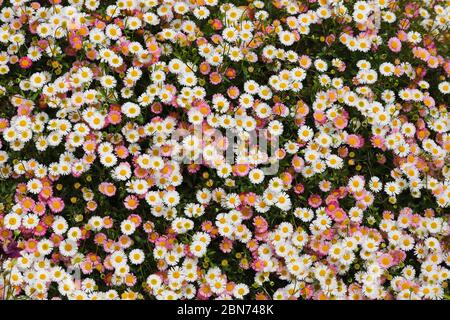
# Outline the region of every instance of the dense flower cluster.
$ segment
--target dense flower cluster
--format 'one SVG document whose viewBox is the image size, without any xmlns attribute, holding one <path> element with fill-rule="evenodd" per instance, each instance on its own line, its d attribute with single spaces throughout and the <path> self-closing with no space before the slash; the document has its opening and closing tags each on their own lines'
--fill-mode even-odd
<svg viewBox="0 0 450 320">
<path fill-rule="evenodd" d="M 134 299 L 436 299 L 448 298 L 450 271 L 450 141 L 448 28 L 450 24 L 450 8 L 446 0 L 232 0 L 0 0 L 0 228 L 1 298 Z M 251 137 L 262 136 L 273 149 L 262 149 Z"/>
</svg>

